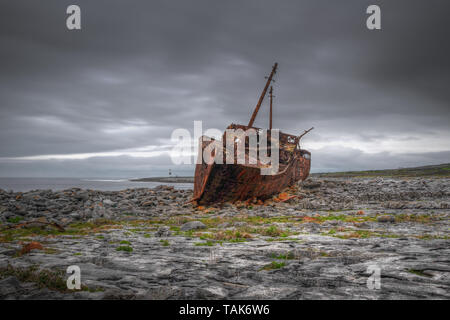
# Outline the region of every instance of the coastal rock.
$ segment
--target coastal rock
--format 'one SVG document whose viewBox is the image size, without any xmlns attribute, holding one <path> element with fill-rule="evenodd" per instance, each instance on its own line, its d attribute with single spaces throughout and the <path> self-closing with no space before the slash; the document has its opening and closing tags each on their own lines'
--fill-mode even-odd
<svg viewBox="0 0 450 320">
<path fill-rule="evenodd" d="M 0 280 L 0 298 L 4 298 L 13 295 L 17 294 L 22 288 L 20 281 L 14 276 L 10 276 Z"/>
<path fill-rule="evenodd" d="M 387 215 L 382 215 L 384 216 L 379 216 L 377 219 L 378 222 L 387 223 L 393 223 L 395 222 L 395 218 L 393 216 Z"/>
<path fill-rule="evenodd" d="M 320 188 L 322 184 L 322 182 L 320 181 L 309 179 L 308 179 L 303 182 L 302 187 L 306 189 L 313 189 Z"/>
<path fill-rule="evenodd" d="M 230 223 L 229 222 L 226 222 L 222 223 L 216 226 L 219 228 L 226 228 L 230 226 Z"/>
<path fill-rule="evenodd" d="M 103 204 L 107 205 L 111 205 L 110 206 L 114 204 L 115 204 L 112 200 L 108 199 L 104 199 L 103 202 Z"/>
<path fill-rule="evenodd" d="M 169 237 L 171 234 L 170 228 L 166 226 L 161 226 L 163 227 L 159 227 L 155 234 L 156 237 Z"/>
<path fill-rule="evenodd" d="M 205 229 L 206 227 L 207 226 L 203 223 L 199 221 L 190 221 L 192 222 L 188 222 L 182 225 L 180 228 L 181 231 L 187 231 L 199 229 Z"/>
<path fill-rule="evenodd" d="M 247 226 L 247 223 L 242 221 L 238 221 L 234 223 L 233 226 L 238 227 L 242 227 Z"/>
<path fill-rule="evenodd" d="M 187 201 L 192 198 L 192 191 L 161 187 L 153 189 L 133 188 L 120 191 L 83 190 L 76 188 L 60 191 L 41 190 L 26 192 L 6 192 L 0 189 L 0 218 L 4 232 L 0 232 L 0 276 L 0 298 L 5 299 L 192 299 L 200 298 L 255 299 L 450 299 L 449 267 L 450 179 L 416 178 L 401 179 L 383 178 L 313 178 L 307 180 L 314 188 L 304 188 L 301 182 L 289 192 L 302 197 L 297 203 L 274 203 L 270 199 L 261 204 L 227 204 L 200 210 Z M 51 287 L 55 284 L 64 285 L 67 278 L 66 270 L 68 265 L 78 265 L 82 272 L 82 282 L 88 289 L 76 292 L 61 292 Z M 382 290 L 367 289 L 368 268 L 374 264 L 382 270 Z M 22 268 L 36 268 L 38 283 L 10 275 L 23 275 Z M 27 254 L 19 255 L 23 246 L 33 241 L 41 243 L 44 250 L 31 250 Z M 64 232 L 47 223 L 55 222 L 65 228 Z M 58 280 L 46 283 L 45 278 Z M 191 233 L 172 231 L 183 231 L 196 230 Z"/>
</svg>

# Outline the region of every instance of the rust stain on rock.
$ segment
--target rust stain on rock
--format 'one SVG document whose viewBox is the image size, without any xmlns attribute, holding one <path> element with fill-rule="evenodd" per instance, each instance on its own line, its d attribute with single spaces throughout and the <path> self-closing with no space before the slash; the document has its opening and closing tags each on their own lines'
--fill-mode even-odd
<svg viewBox="0 0 450 320">
<path fill-rule="evenodd" d="M 29 243 L 25 245 L 24 245 L 21 251 L 21 254 L 26 254 L 30 252 L 31 252 L 31 250 L 35 249 L 39 250 L 43 250 L 44 249 L 41 243 L 34 241 L 33 241 Z"/>
</svg>

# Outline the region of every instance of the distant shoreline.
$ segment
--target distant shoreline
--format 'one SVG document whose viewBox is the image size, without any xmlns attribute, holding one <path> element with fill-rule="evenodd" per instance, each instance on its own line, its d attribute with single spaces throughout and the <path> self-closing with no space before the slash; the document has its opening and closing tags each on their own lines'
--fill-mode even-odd
<svg viewBox="0 0 450 320">
<path fill-rule="evenodd" d="M 128 181 L 137 182 L 154 182 L 173 183 L 194 183 L 194 177 L 151 177 L 147 178 L 131 179 Z"/>
<path fill-rule="evenodd" d="M 329 178 L 336 177 L 450 177 L 450 163 L 445 164 L 405 168 L 394 169 L 374 170 L 357 171 L 337 172 L 315 173 L 310 174 L 311 177 Z M 134 179 L 130 179 L 129 181 L 136 182 L 149 182 L 172 183 L 194 183 L 194 177 L 186 176 L 182 177 L 154 177 Z"/>
<path fill-rule="evenodd" d="M 311 176 L 316 177 L 325 178 L 340 177 L 444 177 L 442 178 L 450 177 L 450 162 L 445 164 L 435 165 L 431 165 L 416 167 L 403 168 L 395 169 L 373 170 L 355 171 L 339 172 L 317 173 L 312 173 Z"/>
</svg>

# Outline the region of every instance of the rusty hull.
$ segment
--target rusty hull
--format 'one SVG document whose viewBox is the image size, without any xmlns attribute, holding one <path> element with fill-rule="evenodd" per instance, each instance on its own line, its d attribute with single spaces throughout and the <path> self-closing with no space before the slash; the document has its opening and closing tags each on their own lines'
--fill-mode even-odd
<svg viewBox="0 0 450 320">
<path fill-rule="evenodd" d="M 234 151 L 226 149 L 226 131 L 222 137 L 224 161 L 220 164 L 215 163 L 209 164 L 205 162 L 202 156 L 203 152 L 212 142 L 208 137 L 205 142 L 202 136 L 199 142 L 199 159 L 202 159 L 202 163 L 196 165 L 194 184 L 194 195 L 193 200 L 200 204 L 207 204 L 250 199 L 254 198 L 265 199 L 300 180 L 306 179 L 309 174 L 311 161 L 309 151 L 300 149 L 299 142 L 303 135 L 313 129 L 312 127 L 299 136 L 279 132 L 279 172 L 274 175 L 261 175 L 261 169 L 264 165 L 254 159 L 257 164 L 250 164 L 249 157 L 249 149 L 248 136 L 243 140 L 239 137 L 240 143 L 245 143 L 245 164 L 237 164 L 236 138 L 235 142 Z M 267 91 L 279 65 L 275 62 L 247 126 L 243 125 L 232 124 L 226 129 L 241 129 L 243 133 L 249 129 L 262 130 L 259 128 L 254 128 L 253 124 L 261 106 Z M 270 86 L 270 115 L 269 130 L 272 129 L 273 86 Z M 235 160 L 233 164 L 226 164 L 226 154 Z M 270 150 L 270 131 L 268 131 L 268 151 Z"/>
<path fill-rule="evenodd" d="M 196 165 L 194 184 L 194 199 L 199 204 L 207 204 L 229 202 L 251 199 L 255 198 L 264 200 L 299 181 L 307 178 L 309 174 L 311 161 L 309 151 L 297 148 L 299 137 L 280 132 L 280 148 L 279 152 L 280 158 L 280 167 L 278 173 L 274 175 L 261 175 L 259 164 L 238 164 L 235 159 L 235 164 L 215 164 L 217 163 L 208 164 L 204 162 Z M 212 141 L 203 141 L 201 138 L 199 148 L 199 153 L 203 151 Z M 236 125 L 232 124 L 228 128 L 238 129 L 240 128 L 244 130 L 251 128 L 258 130 L 261 129 L 242 125 Z M 225 134 L 223 140 L 225 144 Z"/>
</svg>

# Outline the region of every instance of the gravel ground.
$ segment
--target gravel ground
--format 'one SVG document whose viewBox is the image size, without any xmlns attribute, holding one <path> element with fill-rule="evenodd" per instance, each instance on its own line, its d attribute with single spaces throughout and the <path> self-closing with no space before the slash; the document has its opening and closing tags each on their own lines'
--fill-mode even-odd
<svg viewBox="0 0 450 320">
<path fill-rule="evenodd" d="M 22 193 L 0 191 L 0 298 L 7 299 L 450 299 L 450 244 L 449 240 L 450 182 L 448 178 L 356 178 L 312 178 L 263 203 L 259 202 L 227 204 L 220 207 L 197 207 L 187 202 L 192 196 L 192 190 L 178 190 L 163 186 L 153 189 L 131 189 L 115 192 L 74 189 L 61 191 L 39 190 Z M 72 265 L 80 266 L 82 290 L 69 290 L 66 286 L 66 268 Z M 371 276 L 370 270 L 380 270 L 380 288 L 369 288 L 376 274 Z"/>
</svg>

